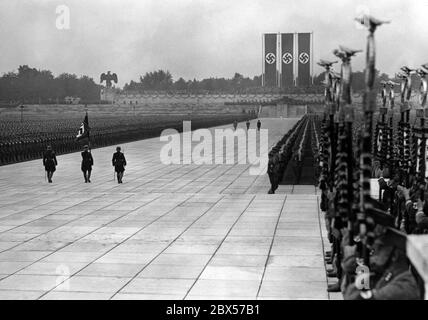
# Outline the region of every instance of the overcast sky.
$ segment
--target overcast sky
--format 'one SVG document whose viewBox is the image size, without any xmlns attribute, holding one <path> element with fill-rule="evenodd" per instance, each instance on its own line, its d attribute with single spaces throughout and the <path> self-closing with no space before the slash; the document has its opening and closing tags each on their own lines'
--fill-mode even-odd
<svg viewBox="0 0 428 320">
<path fill-rule="evenodd" d="M 175 80 L 181 77 L 187 79 L 211 77 L 232 77 L 235 71 L 252 77 L 261 73 L 262 63 L 262 34 L 272 32 L 314 32 L 314 58 L 333 58 L 331 51 L 340 44 L 357 49 L 365 49 L 367 32 L 357 27 L 352 19 L 361 12 L 368 12 L 379 18 L 391 19 L 391 24 L 383 26 L 376 32 L 377 48 L 377 68 L 392 75 L 404 64 L 415 66 L 428 62 L 428 0 L 335 0 L 155 0 L 0 0 L 0 73 L 16 70 L 18 65 L 27 64 L 33 67 L 50 70 L 56 75 L 65 72 L 91 76 L 98 82 L 100 73 L 110 70 L 118 74 L 120 86 L 146 72 L 161 69 L 169 69 Z M 60 30 L 56 28 L 56 6 L 66 4 L 70 10 L 70 30 Z M 354 60 L 354 70 L 361 70 L 364 65 L 364 53 Z M 315 65 L 314 72 L 318 74 L 322 70 Z"/>
</svg>

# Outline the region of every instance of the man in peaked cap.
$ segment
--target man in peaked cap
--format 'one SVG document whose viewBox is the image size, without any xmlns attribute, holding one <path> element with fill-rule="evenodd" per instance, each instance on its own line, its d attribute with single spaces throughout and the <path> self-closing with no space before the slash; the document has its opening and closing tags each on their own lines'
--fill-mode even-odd
<svg viewBox="0 0 428 320">
<path fill-rule="evenodd" d="M 343 253 L 343 257 L 341 265 L 344 275 L 341 290 L 344 294 L 346 287 L 355 282 L 356 275 L 356 271 L 358 266 L 357 251 L 357 246 L 361 245 L 358 235 L 354 240 L 355 245 L 351 246 L 349 244 L 349 234 L 347 233 L 343 235 L 342 243 Z M 367 220 L 371 223 L 372 229 L 377 230 L 372 226 L 393 226 L 394 220 L 392 216 L 386 213 L 386 207 L 383 203 L 376 200 L 372 198 L 369 199 L 371 206 L 367 211 Z"/>
<path fill-rule="evenodd" d="M 238 124 L 237 120 L 234 120 L 233 123 L 233 127 L 235 131 L 236 131 Z"/>
<path fill-rule="evenodd" d="M 94 162 L 93 158 L 88 145 L 84 145 L 84 150 L 81 154 L 82 158 L 81 167 L 81 169 L 83 173 L 85 181 L 85 183 L 90 183 L 91 173 Z"/>
<path fill-rule="evenodd" d="M 250 127 L 250 121 L 249 118 L 246 122 L 246 126 L 247 130 L 248 131 Z"/>
<path fill-rule="evenodd" d="M 124 154 L 121 151 L 121 147 L 119 146 L 115 149 L 117 150 L 116 153 L 113 154 L 112 163 L 115 168 L 115 172 L 117 173 L 117 180 L 120 185 L 122 182 L 123 175 L 125 170 L 125 167 L 127 164 Z"/>
<path fill-rule="evenodd" d="M 401 186 L 397 187 L 398 194 L 403 198 L 403 205 L 401 209 L 401 214 L 399 218 L 398 224 L 400 228 L 400 230 L 408 234 L 414 233 L 414 232 L 417 227 L 416 219 L 417 207 L 418 202 L 420 202 L 421 195 L 423 191 L 416 183 L 409 189 L 407 189 Z"/>
<path fill-rule="evenodd" d="M 278 188 L 279 183 L 279 179 L 277 170 L 279 160 L 278 155 L 278 151 L 274 149 L 269 152 L 268 156 L 269 156 L 267 172 L 268 174 L 271 186 L 270 190 L 267 192 L 270 194 L 274 194 L 276 189 Z"/>
<path fill-rule="evenodd" d="M 394 223 L 394 218 L 381 209 L 381 204 L 375 200 L 372 200 L 373 208 L 367 211 L 368 218 L 375 226 L 375 239 L 371 247 L 372 251 L 369 261 L 368 269 L 370 273 L 368 288 L 362 288 L 358 284 L 358 278 L 354 281 L 349 281 L 344 289 L 343 295 L 346 300 L 416 300 L 421 299 L 421 292 L 415 278 L 409 269 L 409 265 L 406 254 L 406 235 L 393 227 Z M 355 250 L 353 251 L 354 257 L 352 257 L 352 251 L 345 248 L 345 252 L 348 252 L 345 262 L 344 268 L 348 274 L 355 273 L 357 269 L 357 260 L 355 256 Z"/>
<path fill-rule="evenodd" d="M 387 213 L 387 206 L 386 204 L 372 198 L 371 199 L 370 197 L 369 202 L 371 206 L 367 211 L 367 215 L 369 222 L 376 226 L 389 227 L 393 227 L 394 225 L 394 217 L 390 214 Z"/>
<path fill-rule="evenodd" d="M 52 184 L 52 177 L 55 171 L 56 171 L 56 167 L 58 164 L 55 153 L 52 149 L 51 145 L 48 145 L 46 150 L 43 155 L 43 164 L 47 173 L 48 182 Z"/>
<path fill-rule="evenodd" d="M 411 300 L 417 300 L 421 299 L 421 291 L 414 276 L 410 271 L 406 255 L 406 235 L 403 233 L 393 228 L 387 227 L 385 233 L 377 238 L 373 245 L 373 254 L 370 258 L 370 281 L 373 286 L 371 289 L 365 291 L 358 289 L 354 282 L 345 289 L 344 298 L 350 300 Z"/>
<path fill-rule="evenodd" d="M 383 177 L 379 178 L 378 182 L 379 184 L 379 192 L 383 192 L 382 196 L 381 197 L 381 202 L 388 206 L 390 210 L 390 214 L 391 214 L 395 217 L 397 213 L 396 214 L 396 209 L 397 205 L 395 196 L 397 191 L 397 187 L 399 187 L 400 176 L 396 173 L 387 183 Z"/>
<path fill-rule="evenodd" d="M 417 225 L 416 229 L 417 233 L 422 234 L 427 234 L 428 232 L 428 201 L 423 201 L 419 200 L 417 204 L 417 210 L 415 216 L 416 225 Z M 425 200 L 427 197 L 426 191 L 425 190 Z"/>
</svg>

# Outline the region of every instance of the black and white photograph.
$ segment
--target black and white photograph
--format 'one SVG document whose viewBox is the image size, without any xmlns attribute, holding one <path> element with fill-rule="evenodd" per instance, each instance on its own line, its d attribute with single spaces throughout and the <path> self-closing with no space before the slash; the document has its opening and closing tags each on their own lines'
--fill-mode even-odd
<svg viewBox="0 0 428 320">
<path fill-rule="evenodd" d="M 161 301 L 164 305 L 157 314 L 164 319 L 262 317 L 268 310 L 262 303 L 301 300 L 428 300 L 428 41 L 428 1 L 424 0 L 39 0 L 0 0 L 0 300 L 116 300 Z"/>
</svg>

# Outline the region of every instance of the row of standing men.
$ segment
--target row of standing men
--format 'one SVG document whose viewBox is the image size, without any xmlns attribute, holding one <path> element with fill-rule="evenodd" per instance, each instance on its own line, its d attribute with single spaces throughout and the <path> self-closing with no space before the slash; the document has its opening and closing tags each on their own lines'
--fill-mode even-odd
<svg viewBox="0 0 428 320">
<path fill-rule="evenodd" d="M 334 201 L 336 191 L 331 192 L 326 186 L 322 185 L 321 209 L 325 214 L 327 233 L 332 248 L 325 253 L 325 262 L 332 267 L 327 270 L 327 277 L 339 279 L 328 287 L 328 292 L 342 292 L 345 299 L 354 300 L 363 299 L 386 300 L 411 299 L 421 299 L 424 294 L 423 281 L 415 268 L 409 263 L 406 250 L 407 234 L 428 234 L 428 200 L 428 183 L 423 183 L 413 174 L 404 177 L 398 173 L 391 176 L 387 168 L 379 168 L 379 163 L 375 160 L 372 177 L 377 177 L 381 196 L 378 201 L 370 197 L 370 205 L 366 212 L 368 221 L 371 221 L 370 232 L 371 243 L 366 247 L 369 252 L 368 261 L 364 261 L 360 256 L 366 245 L 362 243 L 359 235 L 355 237 L 338 223 L 338 211 L 339 204 Z M 409 182 L 409 188 L 404 187 L 402 182 L 405 177 Z"/>
<path fill-rule="evenodd" d="M 52 178 L 58 164 L 57 158 L 55 152 L 49 144 L 46 150 L 43 155 L 43 165 L 45 169 L 48 182 L 52 184 Z M 91 177 L 92 167 L 94 164 L 94 160 L 91 152 L 89 149 L 88 145 L 84 145 L 84 149 L 81 153 L 82 160 L 81 165 L 81 170 L 83 173 L 85 183 L 91 183 Z M 121 151 L 121 147 L 118 146 L 112 158 L 112 165 L 114 166 L 117 177 L 118 184 L 121 184 L 127 163 L 124 155 Z"/>
</svg>

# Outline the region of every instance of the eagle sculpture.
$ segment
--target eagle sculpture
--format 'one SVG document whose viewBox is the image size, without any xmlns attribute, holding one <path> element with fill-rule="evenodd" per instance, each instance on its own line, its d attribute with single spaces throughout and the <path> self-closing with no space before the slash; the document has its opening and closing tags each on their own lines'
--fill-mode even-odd
<svg viewBox="0 0 428 320">
<path fill-rule="evenodd" d="M 101 74 L 100 79 L 100 83 L 103 83 L 101 82 L 106 81 L 106 87 L 109 88 L 112 86 L 112 82 L 113 80 L 116 84 L 118 81 L 118 79 L 116 73 L 111 74 L 110 70 L 109 72 L 108 70 L 107 74 L 103 73 Z"/>
</svg>

